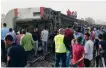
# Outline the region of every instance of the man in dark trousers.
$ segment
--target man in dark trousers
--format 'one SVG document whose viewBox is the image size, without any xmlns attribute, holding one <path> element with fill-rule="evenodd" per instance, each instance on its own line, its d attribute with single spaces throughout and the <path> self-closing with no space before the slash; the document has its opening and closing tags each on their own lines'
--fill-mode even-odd
<svg viewBox="0 0 106 68">
<path fill-rule="evenodd" d="M 64 30 L 64 31 L 66 39 L 67 39 L 68 45 L 70 47 L 70 51 L 68 50 L 66 54 L 67 57 L 66 62 L 66 66 L 69 67 L 70 63 L 70 59 L 71 61 L 70 57 L 72 53 L 71 40 L 74 38 L 72 29 L 71 28 L 70 30 L 71 26 L 67 26 L 69 27 Z"/>
<path fill-rule="evenodd" d="M 34 42 L 34 44 L 35 56 L 37 55 L 38 47 L 38 46 L 40 39 L 40 34 L 38 28 L 34 28 L 34 32 L 33 30 L 32 35 Z"/>
<path fill-rule="evenodd" d="M 99 46 L 100 56 L 102 56 L 98 58 L 98 61 L 101 57 L 102 59 L 103 67 L 105 67 L 106 65 L 106 42 L 103 38 L 103 35 L 101 34 L 98 36 L 99 40 Z"/>
<path fill-rule="evenodd" d="M 66 58 L 67 60 L 66 55 L 68 49 L 70 52 L 70 47 L 68 45 L 66 37 L 64 36 L 64 32 L 63 28 L 60 28 L 59 30 L 59 34 L 56 35 L 54 39 L 55 43 L 55 67 L 59 67 L 60 60 L 62 63 L 61 67 L 62 65 L 62 67 L 66 67 Z"/>
<path fill-rule="evenodd" d="M 8 27 L 7 29 L 7 24 L 5 23 L 3 24 L 3 28 L 1 28 L 1 44 L 2 56 L 2 60 L 1 58 L 2 62 L 6 62 L 7 61 L 6 54 L 6 49 L 4 41 L 4 38 L 9 31 Z"/>
<path fill-rule="evenodd" d="M 13 37 L 11 35 L 7 35 L 5 38 L 5 44 L 9 46 L 8 50 L 7 51 L 7 67 L 25 67 L 27 61 L 26 58 L 26 54 L 24 48 L 20 47 L 22 46 L 15 44 L 17 43 L 12 43 L 13 41 Z"/>
</svg>

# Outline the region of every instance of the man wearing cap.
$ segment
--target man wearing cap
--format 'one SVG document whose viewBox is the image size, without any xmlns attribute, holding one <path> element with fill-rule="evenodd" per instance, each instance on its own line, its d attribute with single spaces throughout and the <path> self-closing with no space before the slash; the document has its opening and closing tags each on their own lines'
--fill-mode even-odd
<svg viewBox="0 0 106 68">
<path fill-rule="evenodd" d="M 66 37 L 64 35 L 64 31 L 61 27 L 58 32 L 60 33 L 56 35 L 54 39 L 55 45 L 55 67 L 59 67 L 59 62 L 62 61 L 62 65 L 60 66 L 65 67 L 66 67 L 66 55 L 67 49 L 70 50 L 70 47 L 68 46 Z"/>
</svg>

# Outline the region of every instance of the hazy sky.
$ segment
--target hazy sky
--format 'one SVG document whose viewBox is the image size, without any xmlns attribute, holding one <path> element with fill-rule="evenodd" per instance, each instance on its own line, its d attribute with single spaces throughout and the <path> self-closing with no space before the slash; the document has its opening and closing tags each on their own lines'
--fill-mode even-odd
<svg viewBox="0 0 106 68">
<path fill-rule="evenodd" d="M 26 8 L 30 7 L 35 8 L 33 7 L 38 7 L 42 6 L 51 8 L 55 10 L 60 11 L 65 14 L 67 13 L 65 12 L 69 9 L 73 11 L 77 11 L 78 12 L 77 15 L 78 13 L 78 18 L 82 18 L 91 17 L 96 20 L 99 20 L 106 21 L 106 1 L 65 1 L 67 0 L 62 1 L 58 0 L 60 1 L 55 1 L 51 0 L 53 1 L 49 0 L 50 1 L 44 0 L 37 0 L 39 1 L 33 0 L 2 0 L 1 5 L 1 13 L 4 13 L 5 14 L 10 10 L 14 8 Z"/>
</svg>

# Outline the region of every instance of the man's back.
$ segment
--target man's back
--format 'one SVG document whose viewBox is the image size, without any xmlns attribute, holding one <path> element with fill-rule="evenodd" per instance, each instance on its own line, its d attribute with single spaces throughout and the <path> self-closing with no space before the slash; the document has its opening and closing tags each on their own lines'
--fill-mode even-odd
<svg viewBox="0 0 106 68">
<path fill-rule="evenodd" d="M 7 34 L 7 35 L 11 35 L 12 36 L 14 41 L 12 42 L 15 43 L 16 41 L 16 34 L 14 32 L 10 32 L 8 33 Z"/>
<path fill-rule="evenodd" d="M 40 35 L 38 31 L 34 32 L 32 32 L 32 36 L 34 41 L 40 40 Z"/>
<path fill-rule="evenodd" d="M 42 41 L 47 41 L 48 39 L 48 31 L 47 30 L 43 30 L 41 33 L 42 37 Z"/>
<path fill-rule="evenodd" d="M 77 61 L 81 58 L 84 53 L 84 47 L 80 44 L 74 44 L 72 47 L 73 52 L 72 50 L 73 54 L 73 58 L 72 61 L 74 65 L 76 62 Z M 78 66 L 83 67 L 84 65 L 84 60 L 82 60 L 78 65 Z"/>
<path fill-rule="evenodd" d="M 65 33 L 66 38 L 72 40 L 73 38 L 73 33 L 71 29 L 67 29 L 64 31 Z"/>
<path fill-rule="evenodd" d="M 22 38 L 23 34 L 18 34 L 20 35 L 16 35 L 16 43 L 19 44 L 20 44 L 21 36 Z"/>
<path fill-rule="evenodd" d="M 103 56 L 106 58 L 106 41 L 102 40 L 104 41 L 100 41 L 99 44 L 100 45 L 101 45 L 103 50 L 104 50 Z"/>
<path fill-rule="evenodd" d="M 19 45 L 15 44 L 12 44 L 10 48 L 8 50 L 8 55 L 7 53 L 8 58 L 8 62 L 7 67 L 24 67 L 25 66 L 27 61 L 26 60 L 26 54 L 24 48 Z"/>
<path fill-rule="evenodd" d="M 4 38 L 9 31 L 9 29 L 5 27 L 6 28 L 1 28 L 1 40 L 4 40 Z"/>
<path fill-rule="evenodd" d="M 31 33 L 26 33 L 21 39 L 20 44 L 24 47 L 25 51 L 29 51 L 33 48 L 34 42 L 34 41 L 32 37 Z"/>
</svg>

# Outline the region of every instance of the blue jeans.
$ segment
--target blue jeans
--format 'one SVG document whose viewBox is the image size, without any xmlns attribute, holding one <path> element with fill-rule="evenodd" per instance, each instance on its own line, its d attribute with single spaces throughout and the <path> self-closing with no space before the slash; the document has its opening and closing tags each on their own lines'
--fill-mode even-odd
<svg viewBox="0 0 106 68">
<path fill-rule="evenodd" d="M 35 41 L 34 45 L 35 44 L 34 46 L 35 54 L 36 55 L 37 55 L 38 47 L 38 41 L 39 40 Z"/>
<path fill-rule="evenodd" d="M 67 59 L 66 60 L 66 66 L 69 67 L 71 59 L 70 60 L 71 52 L 69 50 L 66 54 Z"/>
<path fill-rule="evenodd" d="M 61 67 L 66 67 L 66 53 L 56 53 L 55 58 L 55 67 L 59 67 L 59 64 L 61 60 L 61 65 L 62 63 Z"/>
<path fill-rule="evenodd" d="M 47 52 L 47 47 L 48 49 L 47 45 L 47 41 L 42 41 L 42 42 L 43 54 L 45 55 Z"/>
</svg>

